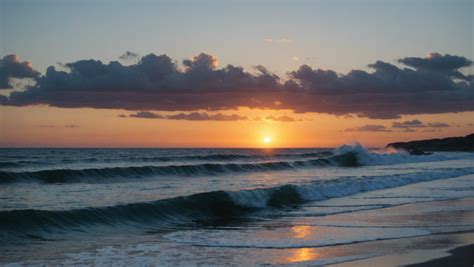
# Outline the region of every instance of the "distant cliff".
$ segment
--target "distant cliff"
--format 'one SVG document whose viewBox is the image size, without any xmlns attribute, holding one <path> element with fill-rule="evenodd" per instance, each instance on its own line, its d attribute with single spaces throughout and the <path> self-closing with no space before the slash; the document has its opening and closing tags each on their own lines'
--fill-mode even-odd
<svg viewBox="0 0 474 267">
<path fill-rule="evenodd" d="M 423 154 L 424 151 L 469 151 L 474 152 L 474 134 L 471 134 L 464 137 L 452 137 L 440 139 L 435 139 L 425 140 L 406 142 L 397 142 L 388 144 L 387 147 L 393 147 L 399 149 L 404 149 L 408 151 L 413 154 Z"/>
</svg>

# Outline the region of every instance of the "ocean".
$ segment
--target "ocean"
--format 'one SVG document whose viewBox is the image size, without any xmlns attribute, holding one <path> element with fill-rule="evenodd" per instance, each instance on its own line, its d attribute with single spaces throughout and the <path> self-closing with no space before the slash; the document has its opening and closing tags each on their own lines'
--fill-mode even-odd
<svg viewBox="0 0 474 267">
<path fill-rule="evenodd" d="M 442 152 L 415 156 L 402 151 L 365 148 L 357 143 L 336 148 L 295 149 L 0 149 L 0 265 L 14 265 L 28 264 L 121 266 L 204 265 L 319 265 L 351 263 L 406 253 L 428 245 L 469 243 L 474 240 L 471 233 L 474 229 L 474 153 Z"/>
</svg>

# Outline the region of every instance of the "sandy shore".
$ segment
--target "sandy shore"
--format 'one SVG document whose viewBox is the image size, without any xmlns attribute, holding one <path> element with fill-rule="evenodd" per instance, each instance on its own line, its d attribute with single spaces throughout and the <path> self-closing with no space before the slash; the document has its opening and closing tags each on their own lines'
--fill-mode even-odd
<svg viewBox="0 0 474 267">
<path fill-rule="evenodd" d="M 345 262 L 332 265 L 330 266 L 350 267 L 375 266 L 381 267 L 396 266 L 411 266 L 415 267 L 442 266 L 474 266 L 474 231 L 468 229 L 454 228 L 447 232 L 438 232 L 431 235 L 393 240 L 386 240 L 376 241 L 359 244 L 349 245 L 348 249 L 355 251 L 363 252 L 372 251 L 381 253 L 381 255 L 364 259 Z M 447 200 L 430 202 L 429 205 L 448 207 L 458 207 L 461 209 L 454 211 L 445 211 L 441 213 L 428 213 L 422 216 L 409 216 L 402 218 L 403 221 L 410 220 L 414 220 L 430 226 L 434 229 L 438 226 L 449 222 L 470 225 L 474 222 L 474 211 L 468 207 L 474 205 L 474 199 L 470 198 L 465 199 Z M 428 203 L 416 203 L 399 207 L 400 209 L 425 210 Z M 386 210 L 389 214 L 397 208 L 390 208 Z M 467 209 L 460 208 L 464 205 Z"/>
</svg>

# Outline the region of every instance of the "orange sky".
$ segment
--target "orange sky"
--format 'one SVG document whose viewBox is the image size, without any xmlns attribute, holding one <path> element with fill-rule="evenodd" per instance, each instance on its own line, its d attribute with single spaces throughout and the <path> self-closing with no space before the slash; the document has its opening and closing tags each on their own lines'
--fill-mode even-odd
<svg viewBox="0 0 474 267">
<path fill-rule="evenodd" d="M 360 142 L 367 146 L 382 146 L 389 142 L 451 136 L 460 136 L 474 132 L 474 112 L 405 116 L 396 120 L 378 120 L 363 118 L 348 118 L 316 113 L 295 114 L 290 111 L 252 110 L 247 109 L 226 111 L 220 113 L 244 115 L 250 118 L 272 115 L 277 116 L 286 115 L 303 121 L 291 122 L 257 121 L 198 121 L 128 118 L 119 118 L 118 114 L 129 114 L 134 113 L 121 110 L 69 109 L 33 106 L 25 108 L 1 106 L 0 111 L 0 147 L 170 147 L 332 147 L 355 141 Z M 422 129 L 408 133 L 390 127 L 394 121 L 403 121 L 417 119 L 425 123 L 436 122 L 444 122 L 450 124 L 450 128 L 441 128 L 436 132 L 426 132 Z M 363 126 L 367 124 L 384 125 L 393 132 L 371 132 L 345 131 L 345 129 Z M 267 136 L 272 137 L 272 142 L 268 145 L 263 144 L 263 138 Z M 65 127 L 73 125 L 77 127 Z"/>
</svg>

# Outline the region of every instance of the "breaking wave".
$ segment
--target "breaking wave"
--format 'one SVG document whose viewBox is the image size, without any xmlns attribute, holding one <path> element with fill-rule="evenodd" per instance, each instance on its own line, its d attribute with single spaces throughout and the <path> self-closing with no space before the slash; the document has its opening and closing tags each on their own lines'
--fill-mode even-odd
<svg viewBox="0 0 474 267">
<path fill-rule="evenodd" d="M 40 232 L 51 232 L 51 229 L 76 229 L 96 225 L 118 226 L 123 225 L 132 226 L 136 224 L 162 227 L 166 227 L 190 225 L 218 225 L 238 219 L 246 219 L 250 213 L 260 210 L 273 209 L 297 205 L 305 202 L 321 200 L 346 196 L 368 191 L 392 188 L 425 181 L 450 178 L 474 173 L 474 168 L 455 168 L 433 171 L 394 175 L 363 177 L 344 177 L 332 180 L 322 180 L 302 185 L 288 184 L 275 187 L 235 191 L 214 191 L 167 199 L 138 203 L 132 203 L 106 207 L 74 209 L 58 211 L 38 210 L 33 209 L 4 211 L 0 211 L 0 235 L 6 241 L 10 235 L 23 237 Z"/>
</svg>

